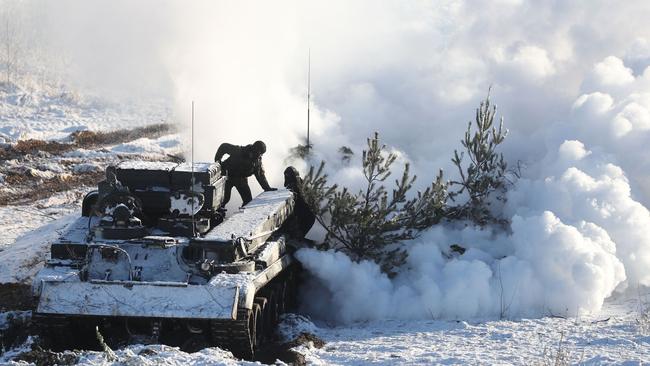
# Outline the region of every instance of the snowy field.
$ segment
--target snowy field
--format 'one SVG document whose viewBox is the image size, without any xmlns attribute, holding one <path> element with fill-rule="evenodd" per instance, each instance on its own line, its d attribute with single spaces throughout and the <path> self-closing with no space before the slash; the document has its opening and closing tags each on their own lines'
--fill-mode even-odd
<svg viewBox="0 0 650 366">
<path fill-rule="evenodd" d="M 384 364 L 388 365 L 457 364 L 537 364 L 542 365 L 569 364 L 584 364 L 588 365 L 615 364 L 638 365 L 650 362 L 650 324 L 643 322 L 643 310 L 650 302 L 650 293 L 639 293 L 637 297 L 609 298 L 599 313 L 564 318 L 544 317 L 536 319 L 504 320 L 477 319 L 453 320 L 376 320 L 336 325 L 321 321 L 312 322 L 301 316 L 289 316 L 280 326 L 281 333 L 287 341 L 302 332 L 310 332 L 326 342 L 322 349 L 308 344 L 295 348 L 310 365 L 345 365 Z M 48 198 L 27 204 L 0 206 L 0 217 L 4 232 L 0 249 L 0 283 L 26 283 L 39 267 L 38 259 L 46 255 L 47 243 L 79 213 L 80 199 L 85 188 L 56 194 Z M 100 352 L 70 353 L 73 361 L 80 365 L 168 364 L 173 365 L 246 365 L 253 363 L 234 359 L 229 352 L 213 348 L 190 354 L 163 345 L 134 345 L 115 351 L 114 357 Z M 87 163 L 102 166 L 119 160 L 117 153 L 128 152 L 162 158 L 165 153 L 173 153 L 177 149 L 173 135 L 154 140 L 130 142 L 108 148 L 106 152 L 75 151 L 63 158 L 78 157 Z M 5 354 L 0 360 L 8 364 L 25 364 L 13 358 L 31 348 L 31 341 Z M 315 301 L 304 297 L 301 301 Z"/>
<path fill-rule="evenodd" d="M 491 365 L 645 365 L 650 359 L 650 334 L 640 333 L 639 313 L 635 310 L 639 304 L 636 300 L 609 300 L 599 315 L 565 319 L 557 318 L 524 319 L 515 321 L 497 320 L 453 321 L 420 320 L 414 321 L 387 320 L 348 324 L 344 326 L 315 325 L 306 318 L 294 315 L 287 317 L 279 327 L 286 340 L 302 332 L 311 332 L 326 343 L 320 348 L 308 343 L 294 349 L 304 356 L 309 365 L 416 365 L 435 364 L 458 365 L 470 364 Z M 249 365 L 254 363 L 235 359 L 229 352 L 214 347 L 190 354 L 162 345 L 134 345 L 115 351 L 114 357 L 101 352 L 77 352 L 73 354 L 78 365 L 199 365 Z M 0 359 L 9 364 L 23 364 L 11 360 L 14 356 L 30 348 L 30 341 L 22 347 L 9 352 Z"/>
<path fill-rule="evenodd" d="M 650 362 L 650 335 L 640 333 L 638 325 L 639 313 L 633 310 L 639 303 L 633 300 L 621 301 L 612 300 L 607 302 L 603 310 L 596 315 L 565 319 L 549 317 L 511 321 L 502 320 L 448 321 L 425 320 L 413 321 L 384 320 L 353 324 L 345 327 L 318 328 L 316 334 L 328 343 L 321 349 L 304 347 L 300 349 L 313 364 L 384 364 L 388 365 L 459 364 L 473 364 L 492 365 L 496 364 L 529 365 L 582 364 L 586 365 L 617 364 L 637 365 Z"/>
<path fill-rule="evenodd" d="M 2 81 L 0 85 L 0 142 L 10 142 L 22 139 L 61 140 L 67 138 L 71 133 L 82 130 L 103 131 L 131 128 L 165 122 L 169 119 L 170 109 L 164 100 L 133 104 L 109 102 L 99 97 L 90 97 L 72 92 L 60 86 L 39 85 L 38 87 L 26 87 L 10 82 Z"/>
<path fill-rule="evenodd" d="M 0 240 L 0 253 L 7 248 L 11 248 L 18 238 L 35 229 L 34 225 L 44 224 L 54 222 L 64 216 L 73 212 L 78 211 L 81 203 L 80 198 L 81 192 L 65 192 L 33 204 L 0 206 L 0 221 L 2 222 L 3 234 Z"/>
<path fill-rule="evenodd" d="M 650 293 L 642 292 L 635 296 L 606 299 L 601 311 L 587 315 L 511 320 L 494 320 L 487 318 L 456 320 L 421 319 L 417 320 L 373 320 L 336 325 L 323 321 L 310 321 L 300 316 L 291 316 L 280 325 L 287 341 L 302 331 L 310 332 L 324 341 L 325 345 L 319 348 L 310 343 L 295 348 L 310 365 L 347 365 L 384 364 L 388 365 L 457 364 L 537 364 L 541 365 L 574 364 L 596 365 L 607 364 L 639 365 L 650 363 L 650 324 L 643 314 L 650 302 Z M 90 187 L 80 187 L 75 190 L 57 193 L 45 199 L 0 207 L 0 221 L 4 234 L 0 240 L 0 282 L 28 284 L 47 252 L 48 244 L 79 212 L 80 199 Z M 151 139 L 145 137 L 96 150 L 77 149 L 58 156 L 35 157 L 28 162 L 44 177 L 78 173 L 82 164 L 85 170 L 98 171 L 108 165 L 130 158 L 164 159 L 167 155 L 181 153 L 180 137 L 175 134 Z M 169 364 L 174 365 L 246 365 L 253 363 L 236 359 L 228 352 L 214 347 L 190 354 L 162 345 L 134 345 L 115 351 L 114 355 L 98 352 L 69 353 L 70 360 L 79 365 Z M 67 123 L 63 117 L 61 124 L 32 123 L 23 121 L 5 129 L 7 140 L 30 138 L 62 139 L 72 128 L 82 128 L 81 119 Z M 22 352 L 29 351 L 33 341 L 29 339 L 27 343 L 5 353 L 0 359 L 3 364 L 26 364 L 15 359 Z M 19 168 L 25 161 L 6 161 L 4 169 Z M 109 124 L 109 128 L 122 128 L 122 123 Z M 0 190 L 13 189 L 0 182 Z M 304 302 L 325 300 L 302 298 Z M 84 128 L 94 124 L 84 121 Z"/>
<path fill-rule="evenodd" d="M 218 143 L 246 144 L 262 138 L 269 148 L 263 159 L 271 186 L 281 187 L 283 169 L 291 162 L 304 174 L 307 161 L 288 161 L 288 149 L 304 142 L 306 105 L 309 101 L 314 166 L 324 158 L 330 182 L 356 190 L 365 184 L 360 159 L 367 137 L 378 130 L 401 170 L 405 162 L 418 177 L 413 190 L 425 189 L 441 168 L 447 180 L 459 179 L 451 159 L 479 102 L 490 91 L 509 132 L 502 148 L 512 183 L 491 208 L 508 226 L 478 227 L 466 221 L 435 225 L 403 245 L 409 256 L 394 278 L 386 276 L 373 261 L 353 261 L 341 252 L 302 249 L 295 254 L 307 273 L 301 292 L 299 314 L 287 314 L 278 329 L 279 343 L 300 339 L 293 362 L 317 365 L 650 365 L 650 55 L 650 4 L 646 0 L 551 2 L 504 0 L 489 2 L 466 0 L 404 2 L 286 2 L 284 8 L 269 2 L 113 2 L 110 6 L 71 0 L 64 7 L 53 1 L 0 0 L 0 279 L 0 364 L 156 365 L 245 365 L 262 363 L 237 360 L 227 351 L 212 347 L 191 354 L 163 345 L 132 345 L 108 352 L 70 351 L 58 354 L 42 352 L 28 329 L 31 279 L 45 261 L 50 243 L 80 212 L 81 199 L 101 178 L 106 167 L 127 160 L 176 161 L 189 154 L 190 108 L 196 104 L 195 151 L 197 160 L 211 160 Z M 164 127 L 155 133 L 85 144 L 75 140 L 83 130 L 92 135 L 157 126 Z M 348 161 L 341 156 L 342 147 L 354 153 Z M 254 195 L 260 187 L 250 178 Z M 454 243 L 467 251 L 451 251 Z"/>
</svg>

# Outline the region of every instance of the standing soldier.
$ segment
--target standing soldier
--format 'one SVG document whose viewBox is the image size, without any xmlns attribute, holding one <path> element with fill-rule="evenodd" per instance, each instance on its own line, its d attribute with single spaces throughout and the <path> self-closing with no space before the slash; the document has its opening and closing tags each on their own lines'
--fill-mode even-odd
<svg viewBox="0 0 650 366">
<path fill-rule="evenodd" d="M 266 178 L 262 164 L 262 156 L 266 151 L 266 145 L 261 141 L 257 141 L 252 144 L 244 146 L 238 146 L 227 143 L 220 144 L 215 156 L 215 161 L 221 163 L 222 168 L 226 171 L 227 177 L 223 202 L 222 207 L 226 205 L 230 199 L 232 187 L 235 187 L 239 193 L 242 199 L 242 207 L 252 200 L 252 194 L 246 178 L 254 174 L 263 191 L 273 191 L 278 189 L 270 187 Z M 225 154 L 229 155 L 227 159 L 222 162 L 221 160 Z"/>
</svg>

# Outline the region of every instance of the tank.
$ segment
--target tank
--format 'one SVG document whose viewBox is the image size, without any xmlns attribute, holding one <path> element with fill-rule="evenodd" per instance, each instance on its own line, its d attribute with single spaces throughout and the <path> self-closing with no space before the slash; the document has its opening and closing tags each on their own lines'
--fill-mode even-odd
<svg viewBox="0 0 650 366">
<path fill-rule="evenodd" d="M 33 318 L 52 348 L 82 347 L 95 348 L 103 342 L 114 347 L 130 342 L 167 344 L 191 351 L 208 346 L 218 346 L 232 351 L 236 356 L 250 359 L 272 333 L 280 314 L 294 304 L 298 264 L 291 254 L 302 238 L 289 228 L 294 219 L 295 193 L 286 189 L 261 193 L 245 206 L 227 217 L 221 207 L 226 179 L 218 163 L 125 162 L 107 168 L 106 179 L 98 184 L 98 189 L 87 194 L 83 200 L 82 216 L 70 225 L 51 246 L 51 256 L 33 281 L 35 304 Z"/>
</svg>

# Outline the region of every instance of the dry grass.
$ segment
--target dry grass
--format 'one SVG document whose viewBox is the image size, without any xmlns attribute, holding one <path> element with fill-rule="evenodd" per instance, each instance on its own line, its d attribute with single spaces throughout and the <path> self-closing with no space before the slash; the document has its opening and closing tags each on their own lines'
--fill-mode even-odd
<svg viewBox="0 0 650 366">
<path fill-rule="evenodd" d="M 43 365 L 74 365 L 78 363 L 80 357 L 77 351 L 73 351 L 55 352 L 48 349 L 44 349 L 37 344 L 33 344 L 31 350 L 22 353 L 15 357 L 14 361 L 20 362 L 24 362 L 28 364 Z"/>
<path fill-rule="evenodd" d="M 4 184 L 12 189 L 0 193 L 0 205 L 4 205 L 29 202 L 48 197 L 56 193 L 73 189 L 81 186 L 94 185 L 103 178 L 103 172 L 88 172 L 69 174 L 60 174 L 53 178 L 38 176 L 28 167 L 40 159 L 47 159 L 51 155 L 59 155 L 78 148 L 95 149 L 105 145 L 122 143 L 144 137 L 155 138 L 174 131 L 171 124 L 157 124 L 126 130 L 119 130 L 107 132 L 81 131 L 70 134 L 70 143 L 32 139 L 18 141 L 17 143 L 0 147 L 0 171 L 4 176 Z M 11 159 L 17 159 L 23 167 L 9 171 L 2 168 L 2 162 Z M 183 157 L 169 156 L 165 158 L 174 161 L 181 161 Z M 39 156 L 35 160 L 34 156 Z"/>
<path fill-rule="evenodd" d="M 144 137 L 154 138 L 173 131 L 173 126 L 169 124 L 155 124 L 147 126 L 131 129 L 126 129 L 107 132 L 82 131 L 78 131 L 71 134 L 72 142 L 78 147 L 86 148 L 99 146 L 130 141 Z"/>
<path fill-rule="evenodd" d="M 63 143 L 52 141 L 39 140 L 35 139 L 21 140 L 16 143 L 0 149 L 0 161 L 20 158 L 26 155 L 33 155 L 40 152 L 44 152 L 56 155 L 79 148 L 93 148 L 110 144 L 114 144 L 126 142 L 145 137 L 155 138 L 174 131 L 173 125 L 167 124 L 155 124 L 147 126 L 130 129 L 125 129 L 107 132 L 81 131 L 74 132 L 70 136 L 71 143 Z"/>
<path fill-rule="evenodd" d="M 650 335 L 650 310 L 646 309 L 644 312 L 640 313 L 639 317 L 637 319 L 637 323 L 639 332 L 643 335 Z"/>
<path fill-rule="evenodd" d="M 52 141 L 46 141 L 34 139 L 29 139 L 27 140 L 21 140 L 17 142 L 14 148 L 17 153 L 24 154 L 33 154 L 42 151 L 54 154 L 59 154 L 70 150 L 71 148 L 70 144 L 65 144 Z"/>
<path fill-rule="evenodd" d="M 557 346 L 545 346 L 543 350 L 540 362 L 535 364 L 539 366 L 567 366 L 575 364 L 581 364 L 584 356 L 584 351 L 577 361 L 574 354 L 568 348 L 564 337 L 564 333 L 560 332 L 560 339 Z"/>
<path fill-rule="evenodd" d="M 640 334 L 645 336 L 650 335 L 650 302 L 645 298 L 639 294 L 639 302 L 638 304 L 636 321 L 637 329 Z"/>
<path fill-rule="evenodd" d="M 561 334 L 560 340 L 558 344 L 557 348 L 549 347 L 545 347 L 542 354 L 542 360 L 540 365 L 547 366 L 567 366 L 571 364 L 570 359 L 570 355 L 563 341 L 564 334 Z"/>
<path fill-rule="evenodd" d="M 19 140 L 16 144 L 7 146 L 7 147 L 0 149 L 0 161 L 5 160 L 18 159 L 26 155 L 33 155 L 42 152 L 53 154 L 61 154 L 68 151 L 73 150 L 76 146 L 72 144 L 61 143 L 52 141 L 48 141 L 33 139 L 26 140 Z"/>
<path fill-rule="evenodd" d="M 89 172 L 85 173 L 79 173 L 74 175 L 58 176 L 53 178 L 41 180 L 36 180 L 25 175 L 12 175 L 7 177 L 7 182 L 15 186 L 20 186 L 26 189 L 21 192 L 15 192 L 0 194 L 0 205 L 4 205 L 20 203 L 30 202 L 49 197 L 56 193 L 70 190 L 82 186 L 94 185 L 103 178 L 105 172 Z"/>
</svg>

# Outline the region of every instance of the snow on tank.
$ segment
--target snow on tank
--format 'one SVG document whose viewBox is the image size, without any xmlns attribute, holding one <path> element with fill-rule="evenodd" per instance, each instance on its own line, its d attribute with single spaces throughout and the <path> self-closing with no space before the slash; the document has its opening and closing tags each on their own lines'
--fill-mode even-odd
<svg viewBox="0 0 650 366">
<path fill-rule="evenodd" d="M 292 191 L 284 189 L 261 193 L 246 206 L 226 217 L 221 205 L 225 180 L 218 163 L 182 163 L 127 161 L 107 170 L 107 179 L 99 183 L 99 190 L 88 194 L 84 200 L 84 214 L 51 245 L 51 259 L 34 280 L 33 289 L 37 304 L 34 319 L 45 326 L 55 320 L 67 326 L 45 327 L 50 331 L 97 328 L 110 340 L 118 337 L 114 334 L 124 327 L 129 337 L 142 333 L 154 340 L 190 350 L 198 344 L 220 345 L 243 357 L 251 357 L 268 332 L 264 329 L 276 324 L 279 313 L 292 304 L 296 266 L 291 247 L 299 238 L 290 238 L 283 231 L 283 224 L 293 216 L 294 198 Z M 72 338 L 59 335 L 48 338 L 58 343 Z M 198 206 L 193 211 L 187 207 L 188 203 Z"/>
</svg>

